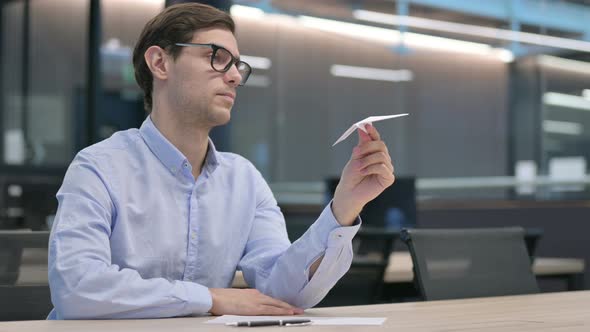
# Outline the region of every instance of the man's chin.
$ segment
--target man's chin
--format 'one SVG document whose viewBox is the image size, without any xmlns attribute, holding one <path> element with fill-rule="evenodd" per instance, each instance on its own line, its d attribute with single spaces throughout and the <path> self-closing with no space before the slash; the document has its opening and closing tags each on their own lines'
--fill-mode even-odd
<svg viewBox="0 0 590 332">
<path fill-rule="evenodd" d="M 214 124 L 216 126 L 221 126 L 226 124 L 230 121 L 231 117 L 231 109 L 225 108 L 217 108 L 209 115 L 211 115 L 210 119 Z"/>
</svg>

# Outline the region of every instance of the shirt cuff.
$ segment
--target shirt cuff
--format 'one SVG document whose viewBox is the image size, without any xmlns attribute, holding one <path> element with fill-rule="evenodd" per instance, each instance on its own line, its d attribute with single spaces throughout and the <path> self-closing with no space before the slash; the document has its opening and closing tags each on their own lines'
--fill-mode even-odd
<svg viewBox="0 0 590 332">
<path fill-rule="evenodd" d="M 359 215 L 351 226 L 343 226 L 339 224 L 331 209 L 332 201 L 331 201 L 324 209 L 314 225 L 316 234 L 319 234 L 321 240 L 325 247 L 341 246 L 352 241 L 352 239 L 356 234 L 362 223 L 360 216 Z"/>
<path fill-rule="evenodd" d="M 212 307 L 212 296 L 208 288 L 202 285 L 196 283 L 185 281 L 177 281 L 176 285 L 181 293 L 181 297 L 186 301 L 185 309 L 182 315 L 188 315 L 201 314 L 206 313 L 210 311 Z"/>
</svg>

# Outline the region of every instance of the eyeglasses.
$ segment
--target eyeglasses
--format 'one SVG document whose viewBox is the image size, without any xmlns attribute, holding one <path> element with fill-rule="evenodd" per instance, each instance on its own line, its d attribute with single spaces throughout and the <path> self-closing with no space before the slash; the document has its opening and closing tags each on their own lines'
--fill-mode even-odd
<svg viewBox="0 0 590 332">
<path fill-rule="evenodd" d="M 205 44 L 197 43 L 176 43 L 175 46 L 190 47 L 210 47 L 213 51 L 211 58 L 211 66 L 215 71 L 225 73 L 235 64 L 241 76 L 240 86 L 244 86 L 250 75 L 252 70 L 249 64 L 234 57 L 230 51 L 223 47 L 212 43 Z"/>
</svg>

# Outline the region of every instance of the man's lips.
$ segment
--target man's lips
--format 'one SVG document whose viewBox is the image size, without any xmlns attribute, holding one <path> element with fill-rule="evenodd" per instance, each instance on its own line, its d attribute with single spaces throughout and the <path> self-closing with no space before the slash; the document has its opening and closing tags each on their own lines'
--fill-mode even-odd
<svg viewBox="0 0 590 332">
<path fill-rule="evenodd" d="M 226 93 L 219 93 L 218 95 L 225 97 L 229 99 L 233 102 L 235 99 L 235 94 L 233 93 L 228 92 Z"/>
</svg>

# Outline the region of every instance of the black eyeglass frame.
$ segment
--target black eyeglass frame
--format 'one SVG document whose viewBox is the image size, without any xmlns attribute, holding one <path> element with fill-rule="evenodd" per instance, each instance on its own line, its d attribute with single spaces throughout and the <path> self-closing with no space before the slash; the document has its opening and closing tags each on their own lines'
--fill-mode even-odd
<svg viewBox="0 0 590 332">
<path fill-rule="evenodd" d="M 213 51 L 211 56 L 210 63 L 212 69 L 218 72 L 224 73 L 230 70 L 230 69 L 234 64 L 238 69 L 240 64 L 245 65 L 248 71 L 244 73 L 240 72 L 242 76 L 239 86 L 243 86 L 246 82 L 251 74 L 252 70 L 251 66 L 247 63 L 234 56 L 230 51 L 223 47 L 213 43 L 175 43 L 176 46 L 187 47 L 210 47 Z M 217 53 L 220 49 L 225 51 L 231 56 L 231 61 L 221 70 L 215 68 L 214 63 L 214 59 Z"/>
</svg>

